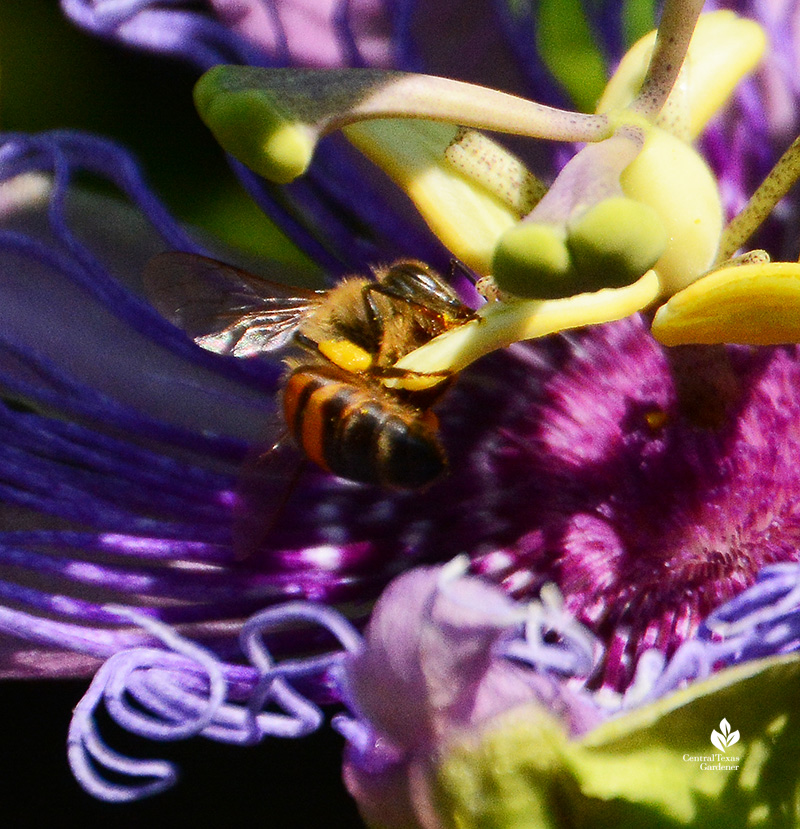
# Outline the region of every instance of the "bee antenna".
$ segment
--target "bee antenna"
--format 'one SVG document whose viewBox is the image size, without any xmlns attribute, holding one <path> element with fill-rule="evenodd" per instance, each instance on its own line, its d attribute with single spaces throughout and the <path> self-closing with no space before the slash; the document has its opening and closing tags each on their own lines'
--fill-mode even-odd
<svg viewBox="0 0 800 829">
<path fill-rule="evenodd" d="M 459 259 L 454 257 L 450 262 L 450 281 L 453 282 L 457 276 L 461 276 L 467 279 L 474 287 L 477 283 L 479 278 L 475 272 Z"/>
</svg>

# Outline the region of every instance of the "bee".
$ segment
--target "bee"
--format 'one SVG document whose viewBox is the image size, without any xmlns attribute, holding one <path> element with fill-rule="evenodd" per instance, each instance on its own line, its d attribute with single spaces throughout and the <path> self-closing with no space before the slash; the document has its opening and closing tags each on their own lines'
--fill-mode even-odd
<svg viewBox="0 0 800 829">
<path fill-rule="evenodd" d="M 200 346 L 218 353 L 247 358 L 295 345 L 300 355 L 287 359 L 282 391 L 282 406 L 287 430 L 307 457 L 329 473 L 354 481 L 402 490 L 417 490 L 437 480 L 447 469 L 447 457 L 438 435 L 438 421 L 431 409 L 449 385 L 452 374 L 425 375 L 394 368 L 396 361 L 440 334 L 473 319 L 475 313 L 461 301 L 444 279 L 420 261 L 407 260 L 376 270 L 375 277 L 350 276 L 329 290 L 311 291 L 277 284 L 217 261 L 187 253 L 173 252 L 159 255 L 148 263 L 144 276 L 146 292 L 159 312 L 191 336 Z"/>
</svg>

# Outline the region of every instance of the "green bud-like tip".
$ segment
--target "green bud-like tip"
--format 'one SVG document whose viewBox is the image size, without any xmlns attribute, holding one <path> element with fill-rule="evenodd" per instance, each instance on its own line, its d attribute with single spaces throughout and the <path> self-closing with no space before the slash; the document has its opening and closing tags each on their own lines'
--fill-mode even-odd
<svg viewBox="0 0 800 829">
<path fill-rule="evenodd" d="M 494 280 L 500 290 L 519 297 L 538 299 L 558 299 L 608 288 L 618 288 L 633 284 L 657 263 L 666 249 L 668 234 L 656 210 L 648 205 L 624 196 L 615 196 L 602 201 L 587 210 L 565 228 L 554 224 L 528 222 L 519 224 L 505 233 L 495 249 L 492 264 Z"/>
<path fill-rule="evenodd" d="M 657 212 L 650 206 L 629 198 L 620 196 L 609 198 L 595 205 L 570 224 L 567 243 L 578 279 L 584 290 L 591 291 L 607 287 L 620 287 L 631 284 L 652 268 L 665 251 L 668 240 L 667 232 Z"/>
<path fill-rule="evenodd" d="M 255 89 L 230 89 L 226 83 L 225 67 L 216 67 L 201 77 L 194 89 L 195 105 L 202 119 L 211 130 L 219 144 L 229 153 L 260 175 L 279 184 L 288 183 L 306 171 L 311 161 L 316 142 L 313 130 L 303 123 L 286 117 L 268 92 Z"/>
<path fill-rule="evenodd" d="M 571 271 L 570 255 L 566 245 L 566 233 L 562 227 L 541 223 L 520 223 L 502 235 L 493 255 L 492 270 L 495 282 L 500 290 L 519 297 L 540 299 L 564 297 L 576 293 L 569 278 Z"/>
</svg>

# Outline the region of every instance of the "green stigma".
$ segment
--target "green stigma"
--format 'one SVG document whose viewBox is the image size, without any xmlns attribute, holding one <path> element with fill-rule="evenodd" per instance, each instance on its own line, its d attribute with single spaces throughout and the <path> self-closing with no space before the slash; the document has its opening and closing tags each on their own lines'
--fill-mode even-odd
<svg viewBox="0 0 800 829">
<path fill-rule="evenodd" d="M 557 298 L 576 293 L 569 251 L 567 247 L 565 229 L 558 225 L 531 223 L 521 223 L 511 229 L 502 236 L 495 250 L 491 267 L 495 283 L 500 290 L 518 297 L 533 298 Z"/>
</svg>

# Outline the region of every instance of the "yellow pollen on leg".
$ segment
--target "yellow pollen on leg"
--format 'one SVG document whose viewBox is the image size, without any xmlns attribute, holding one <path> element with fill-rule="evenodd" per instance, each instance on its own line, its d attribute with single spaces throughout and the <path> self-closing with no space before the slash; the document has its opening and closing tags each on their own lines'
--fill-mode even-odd
<svg viewBox="0 0 800 829">
<path fill-rule="evenodd" d="M 372 365 L 373 359 L 369 352 L 349 340 L 327 340 L 319 343 L 318 348 L 319 352 L 337 366 L 349 372 L 360 372 L 368 370 Z"/>
</svg>

